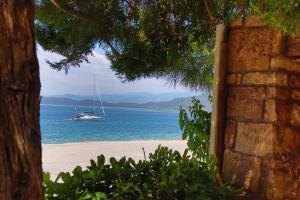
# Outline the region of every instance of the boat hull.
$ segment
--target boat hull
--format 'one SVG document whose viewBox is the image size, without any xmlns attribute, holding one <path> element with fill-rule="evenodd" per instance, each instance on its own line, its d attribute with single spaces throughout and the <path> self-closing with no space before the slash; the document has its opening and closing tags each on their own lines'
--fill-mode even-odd
<svg viewBox="0 0 300 200">
<path fill-rule="evenodd" d="M 92 116 L 85 116 L 81 117 L 75 117 L 74 120 L 77 121 L 103 121 L 106 119 L 104 117 Z"/>
</svg>

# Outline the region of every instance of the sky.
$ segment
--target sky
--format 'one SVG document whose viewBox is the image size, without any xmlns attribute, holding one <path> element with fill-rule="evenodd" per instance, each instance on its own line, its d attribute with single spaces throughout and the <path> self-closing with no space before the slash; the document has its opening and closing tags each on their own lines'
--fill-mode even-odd
<svg viewBox="0 0 300 200">
<path fill-rule="evenodd" d="M 41 46 L 38 45 L 37 51 L 40 67 L 40 74 L 42 87 L 41 90 L 41 95 L 49 96 L 50 95 L 73 94 L 84 95 L 88 95 L 92 94 L 93 88 L 93 73 L 96 77 L 96 89 L 103 94 L 115 94 L 138 93 L 142 92 L 153 93 L 185 92 L 192 93 L 187 89 L 180 87 L 175 88 L 162 79 L 157 79 L 153 78 L 149 79 L 143 79 L 132 82 L 122 83 L 110 68 L 110 62 L 105 56 L 103 50 L 99 49 L 95 49 L 93 52 L 94 56 L 89 57 L 90 63 L 83 63 L 80 68 L 72 67 L 66 75 L 64 71 L 58 71 L 53 69 L 47 64 L 45 60 L 58 61 L 61 57 L 60 55 L 43 50 Z"/>
</svg>

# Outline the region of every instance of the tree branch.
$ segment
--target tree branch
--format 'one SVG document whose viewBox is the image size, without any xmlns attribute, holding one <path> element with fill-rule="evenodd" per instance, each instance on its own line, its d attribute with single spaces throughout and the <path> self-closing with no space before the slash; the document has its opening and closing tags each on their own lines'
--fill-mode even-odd
<svg viewBox="0 0 300 200">
<path fill-rule="evenodd" d="M 50 0 L 53 5 L 62 11 L 66 13 L 79 19 L 87 19 L 87 16 L 86 16 L 82 13 L 74 10 L 66 6 L 61 3 L 61 0 Z"/>
<path fill-rule="evenodd" d="M 211 9 L 210 10 L 209 4 L 207 0 L 203 0 L 204 6 L 207 13 L 210 21 L 211 23 L 212 24 L 213 24 L 215 20 L 212 14 Z"/>
<path fill-rule="evenodd" d="M 246 17 L 246 14 L 248 13 L 246 13 L 249 6 L 249 0 L 245 0 L 241 2 L 240 7 L 240 12 L 239 13 L 242 18 Z"/>
<path fill-rule="evenodd" d="M 110 41 L 106 42 L 109 47 L 110 47 L 111 51 L 112 52 L 118 54 L 116 55 L 120 55 L 118 51 L 114 48 Z"/>
<path fill-rule="evenodd" d="M 224 0 L 224 2 L 223 7 L 224 5 L 223 12 L 223 20 L 227 17 L 228 13 L 228 0 Z"/>
</svg>

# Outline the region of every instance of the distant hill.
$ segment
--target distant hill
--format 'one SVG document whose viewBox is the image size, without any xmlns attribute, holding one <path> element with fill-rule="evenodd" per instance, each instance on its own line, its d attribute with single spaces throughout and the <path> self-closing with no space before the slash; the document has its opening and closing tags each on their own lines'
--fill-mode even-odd
<svg viewBox="0 0 300 200">
<path fill-rule="evenodd" d="M 185 107 L 191 104 L 192 97 L 186 97 L 182 98 L 175 98 L 169 101 L 154 102 L 142 103 L 125 103 L 127 102 L 119 103 L 113 103 L 104 101 L 103 103 L 104 107 L 114 107 L 135 108 L 143 108 L 147 109 L 164 110 L 177 110 L 181 106 Z M 41 104 L 65 105 L 80 106 L 90 106 L 94 105 L 96 106 L 100 106 L 100 102 L 87 99 L 85 100 L 76 100 L 68 98 L 52 97 L 42 97 L 41 102 Z M 211 110 L 209 100 L 208 102 L 207 97 L 203 96 L 197 96 L 200 100 L 203 105 L 209 110 Z"/>
<path fill-rule="evenodd" d="M 125 102 L 132 103 L 138 103 L 138 104 L 151 102 L 155 102 L 170 101 L 176 98 L 191 97 L 189 96 L 198 95 L 200 94 L 195 94 L 188 92 L 182 92 L 156 93 L 138 92 L 136 93 L 115 94 L 101 94 L 103 101 L 113 103 L 121 103 Z M 94 96 L 84 95 L 64 94 L 62 95 L 56 95 L 46 96 L 48 97 L 65 98 L 75 100 L 83 100 L 92 99 L 93 97 Z"/>
</svg>

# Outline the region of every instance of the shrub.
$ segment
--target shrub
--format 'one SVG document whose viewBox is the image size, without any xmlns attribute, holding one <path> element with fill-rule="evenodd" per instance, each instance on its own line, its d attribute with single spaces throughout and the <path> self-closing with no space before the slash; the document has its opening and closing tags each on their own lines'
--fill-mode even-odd
<svg viewBox="0 0 300 200">
<path fill-rule="evenodd" d="M 209 162 L 209 141 L 211 122 L 211 113 L 205 110 L 204 107 L 197 98 L 194 97 L 192 100 L 192 105 L 188 107 L 187 112 L 184 108 L 180 108 L 179 118 L 179 122 L 181 130 L 183 131 L 182 136 L 183 141 L 188 138 L 188 143 L 187 141 L 188 148 L 192 153 L 196 157 L 206 162 Z"/>
<path fill-rule="evenodd" d="M 86 200 L 103 200 L 108 199 L 129 200 L 144 199 L 181 200 L 185 199 L 216 200 L 230 200 L 237 196 L 243 195 L 243 190 L 234 188 L 234 180 L 226 183 L 218 183 L 217 176 L 214 159 L 208 155 L 208 148 L 210 121 L 210 113 L 204 110 L 199 100 L 193 98 L 193 105 L 188 108 L 189 113 L 185 109 L 181 108 L 180 113 L 180 125 L 183 131 L 182 135 L 183 139 L 188 139 L 188 147 L 182 155 L 178 152 L 164 147 L 159 146 L 155 152 L 149 154 L 148 160 L 141 160 L 137 162 L 130 158 L 123 158 L 119 160 L 110 157 L 110 164 L 105 164 L 105 157 L 102 155 L 98 156 L 96 161 L 92 160 L 89 167 L 85 170 L 78 166 L 73 171 L 71 175 L 69 172 L 61 172 L 56 179 L 52 181 L 49 173 L 44 173 L 45 199 L 50 200 L 71 200 L 75 199 Z"/>
</svg>

